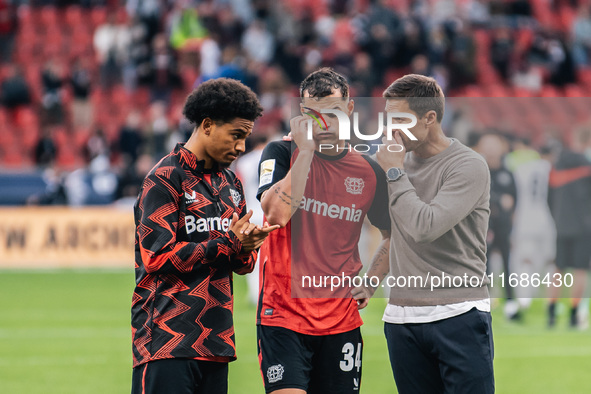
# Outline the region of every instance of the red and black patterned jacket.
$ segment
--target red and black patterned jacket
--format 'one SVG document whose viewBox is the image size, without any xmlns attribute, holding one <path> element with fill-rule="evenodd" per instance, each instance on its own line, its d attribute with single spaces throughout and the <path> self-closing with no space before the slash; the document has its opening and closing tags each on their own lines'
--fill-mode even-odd
<svg viewBox="0 0 591 394">
<path fill-rule="evenodd" d="M 171 358 L 186 358 L 219 361 L 231 361 L 236 358 L 232 312 L 233 306 L 232 271 L 243 274 L 253 271 L 257 252 L 244 253 L 238 237 L 228 230 L 234 211 L 241 217 L 247 212 L 241 183 L 231 170 L 216 168 L 206 171 L 193 153 L 178 144 L 172 152 L 161 160 L 145 178 L 134 208 L 136 229 L 135 264 L 136 285 L 132 303 L 133 367 L 153 360 Z"/>
</svg>

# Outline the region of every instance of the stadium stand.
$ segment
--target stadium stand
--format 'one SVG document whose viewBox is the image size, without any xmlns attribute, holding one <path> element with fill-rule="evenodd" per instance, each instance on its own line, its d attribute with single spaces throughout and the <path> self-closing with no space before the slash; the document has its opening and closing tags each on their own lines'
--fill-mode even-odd
<svg viewBox="0 0 591 394">
<path fill-rule="evenodd" d="M 577 26 L 591 23 L 586 1 L 507 0 L 488 1 L 474 0 L 419 1 L 403 0 L 303 0 L 230 2 L 212 1 L 165 2 L 161 1 L 94 2 L 20 1 L 0 0 L 0 11 L 8 22 L 0 26 L 1 48 L 10 48 L 0 67 L 0 81 L 5 82 L 13 66 L 23 78 L 30 92 L 30 103 L 10 107 L 4 98 L 0 112 L 0 164 L 3 173 L 32 173 L 40 170 L 34 160 L 35 147 L 47 128 L 58 150 L 54 166 L 66 172 L 84 167 L 92 160 L 85 146 L 97 129 L 102 130 L 109 146 L 108 158 L 113 171 L 120 174 L 132 165 L 118 147 L 120 132 L 129 113 L 138 109 L 146 126 L 155 102 L 164 103 L 168 127 L 165 137 L 167 146 L 188 131 L 181 126 L 180 106 L 193 85 L 207 78 L 230 75 L 239 78 L 261 95 L 267 115 L 260 123 L 264 132 L 285 132 L 285 123 L 279 114 L 282 103 L 296 91 L 301 76 L 323 64 L 353 77 L 357 61 L 368 62 L 374 78 L 363 79 L 368 91 L 378 94 L 395 78 L 409 72 L 423 72 L 434 76 L 446 90 L 447 97 L 535 98 L 586 97 L 591 87 L 591 63 L 588 56 L 575 56 Z M 500 115 L 516 122 L 526 113 L 524 127 L 542 140 L 549 121 L 564 121 L 562 114 L 572 114 L 578 122 L 586 119 L 584 101 L 555 100 L 541 119 L 539 108 L 513 100 L 495 100 L 482 104 L 474 103 L 475 120 L 481 128 L 494 127 Z M 270 34 L 271 59 L 262 63 L 246 50 L 245 35 L 257 22 Z M 88 74 L 87 93 L 74 92 L 72 75 L 79 69 Z M 142 153 L 151 154 L 156 151 L 151 145 L 153 127 L 144 127 Z M 48 94 L 45 69 L 54 69 L 55 96 Z M 76 120 L 81 108 L 92 112 L 88 125 Z M 182 46 L 173 50 L 171 33 L 183 34 Z M 63 118 L 55 117 L 55 108 L 63 109 Z M 202 75 L 203 69 L 214 69 L 214 75 Z M 582 46 L 576 52 L 585 54 L 590 49 Z M 272 75 L 277 83 L 269 83 L 266 75 Z M 360 53 L 366 54 L 367 58 L 355 57 Z"/>
</svg>

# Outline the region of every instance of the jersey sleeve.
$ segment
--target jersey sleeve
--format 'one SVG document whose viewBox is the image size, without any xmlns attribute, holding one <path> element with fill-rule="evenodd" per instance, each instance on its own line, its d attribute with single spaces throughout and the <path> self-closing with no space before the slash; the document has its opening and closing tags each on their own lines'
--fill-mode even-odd
<svg viewBox="0 0 591 394">
<path fill-rule="evenodd" d="M 373 225 L 381 230 L 390 231 L 391 225 L 390 217 L 388 213 L 389 209 L 388 198 L 387 180 L 384 172 L 377 162 L 374 161 L 371 157 L 364 155 L 363 157 L 367 160 L 376 176 L 376 189 L 371 207 L 370 208 L 367 215 L 369 220 Z"/>
<path fill-rule="evenodd" d="M 257 199 L 260 201 L 262 194 L 276 183 L 284 178 L 290 170 L 291 152 L 291 141 L 275 141 L 268 144 L 263 151 L 259 165 L 259 187 L 257 191 Z"/>
<path fill-rule="evenodd" d="M 253 271 L 254 269 L 258 254 L 258 251 L 253 251 L 235 255 L 230 261 L 230 265 L 233 271 L 241 275 L 247 274 Z M 241 196 L 241 201 L 237 209 L 239 217 L 243 217 L 248 211 L 242 183 L 238 177 L 234 176 L 234 184 Z"/>
<path fill-rule="evenodd" d="M 232 231 L 226 232 L 220 237 L 199 243 L 181 241 L 177 241 L 177 232 L 179 224 L 179 204 L 182 194 L 175 188 L 171 179 L 154 173 L 149 175 L 144 182 L 136 211 L 136 217 L 137 231 L 139 236 L 138 245 L 142 262 L 148 273 L 185 273 L 213 266 L 228 265 L 241 253 L 242 245 L 240 241 Z"/>
</svg>

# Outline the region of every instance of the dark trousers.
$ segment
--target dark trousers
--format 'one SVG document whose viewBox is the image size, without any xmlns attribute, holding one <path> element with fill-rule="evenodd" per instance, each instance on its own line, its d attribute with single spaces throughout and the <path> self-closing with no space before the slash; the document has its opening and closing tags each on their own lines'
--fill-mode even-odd
<svg viewBox="0 0 591 394">
<path fill-rule="evenodd" d="M 228 388 L 228 363 L 215 362 L 187 359 L 165 359 L 146 363 L 133 369 L 132 384 L 132 394 L 227 394 Z"/>
<path fill-rule="evenodd" d="M 475 308 L 463 314 L 436 322 L 413 324 L 395 324 L 385 323 L 385 331 L 392 369 L 399 394 L 435 394 L 439 393 L 468 394 L 485 394 L 494 393 L 493 357 L 494 357 L 491 317 L 490 313 L 479 311 Z"/>
</svg>

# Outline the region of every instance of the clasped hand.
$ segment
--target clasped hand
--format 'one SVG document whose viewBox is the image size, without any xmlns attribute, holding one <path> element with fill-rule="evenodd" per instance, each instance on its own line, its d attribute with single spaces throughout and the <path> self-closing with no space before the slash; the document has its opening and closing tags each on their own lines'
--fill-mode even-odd
<svg viewBox="0 0 591 394">
<path fill-rule="evenodd" d="M 240 219 L 237 213 L 233 213 L 232 220 L 230 224 L 229 230 L 233 232 L 240 241 L 245 252 L 250 252 L 260 247 L 263 243 L 268 234 L 281 227 L 277 225 L 270 226 L 266 221 L 263 226 L 248 222 L 254 213 L 251 209 L 250 211 Z"/>
</svg>

